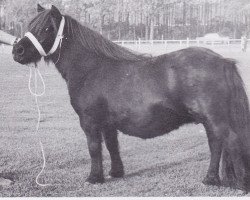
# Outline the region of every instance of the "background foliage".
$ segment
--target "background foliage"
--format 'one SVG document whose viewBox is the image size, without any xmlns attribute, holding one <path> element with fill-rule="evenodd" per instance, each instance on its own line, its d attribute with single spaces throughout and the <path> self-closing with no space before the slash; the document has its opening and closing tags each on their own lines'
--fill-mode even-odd
<svg viewBox="0 0 250 200">
<path fill-rule="evenodd" d="M 98 31 L 110 39 L 114 40 L 123 39 L 178 39 L 195 38 L 203 35 L 207 33 L 216 32 L 232 38 L 239 38 L 244 34 L 248 34 L 250 25 L 250 4 L 249 0 L 182 0 L 90 0 L 0 0 L 0 28 L 18 35 L 22 35 L 30 18 L 36 14 L 36 3 L 40 3 L 44 6 L 49 8 L 51 4 L 56 5 L 64 13 L 72 16 L 83 23 Z"/>
</svg>

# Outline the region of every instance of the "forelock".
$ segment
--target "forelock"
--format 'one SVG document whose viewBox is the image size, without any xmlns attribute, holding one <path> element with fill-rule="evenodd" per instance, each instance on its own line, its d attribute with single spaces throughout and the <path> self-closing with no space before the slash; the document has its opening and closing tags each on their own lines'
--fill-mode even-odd
<svg viewBox="0 0 250 200">
<path fill-rule="evenodd" d="M 50 17 L 50 10 L 46 10 L 40 13 L 38 13 L 38 15 L 32 19 L 28 26 L 28 30 L 34 33 L 35 33 L 39 34 L 40 32 L 45 26 Z"/>
</svg>

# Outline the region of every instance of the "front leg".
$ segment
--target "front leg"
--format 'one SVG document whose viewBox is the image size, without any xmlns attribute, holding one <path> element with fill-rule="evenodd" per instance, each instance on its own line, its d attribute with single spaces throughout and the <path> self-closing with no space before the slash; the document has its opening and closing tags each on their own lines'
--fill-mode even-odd
<svg viewBox="0 0 250 200">
<path fill-rule="evenodd" d="M 98 129 L 96 125 L 90 123 L 86 125 L 86 123 L 83 123 L 81 119 L 81 125 L 86 135 L 87 139 L 88 148 L 91 159 L 91 171 L 89 176 L 86 181 L 92 184 L 99 183 L 103 183 L 104 181 L 103 171 L 102 158 L 102 137 L 101 133 Z"/>
<path fill-rule="evenodd" d="M 106 128 L 103 132 L 104 140 L 107 148 L 110 154 L 111 162 L 111 169 L 109 175 L 116 178 L 123 177 L 124 175 L 124 169 L 122 161 L 120 155 L 119 150 L 118 137 L 117 139 L 118 134 L 116 129 L 114 128 Z"/>
<path fill-rule="evenodd" d="M 86 181 L 93 184 L 98 183 L 103 183 L 104 181 L 103 171 L 102 160 L 102 150 L 101 139 L 99 139 L 99 132 L 91 132 L 87 137 L 87 139 L 88 147 L 91 159 L 91 171 L 89 176 Z"/>
</svg>

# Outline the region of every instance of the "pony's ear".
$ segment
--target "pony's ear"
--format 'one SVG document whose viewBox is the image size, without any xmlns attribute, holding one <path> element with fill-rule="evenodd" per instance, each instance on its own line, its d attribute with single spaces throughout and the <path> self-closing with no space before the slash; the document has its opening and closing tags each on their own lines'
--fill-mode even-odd
<svg viewBox="0 0 250 200">
<path fill-rule="evenodd" d="M 58 19 L 61 19 L 61 15 L 62 16 L 59 10 L 53 5 L 52 4 L 51 11 L 52 16 Z"/>
<path fill-rule="evenodd" d="M 37 4 L 37 12 L 41 12 L 45 10 L 46 9 L 39 4 Z"/>
</svg>

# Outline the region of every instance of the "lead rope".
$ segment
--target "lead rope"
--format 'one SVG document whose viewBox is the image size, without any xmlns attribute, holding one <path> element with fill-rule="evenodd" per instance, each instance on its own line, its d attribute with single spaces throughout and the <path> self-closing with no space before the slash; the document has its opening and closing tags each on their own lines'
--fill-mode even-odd
<svg viewBox="0 0 250 200">
<path fill-rule="evenodd" d="M 38 135 L 38 132 L 40 124 L 41 116 L 41 114 L 38 102 L 38 97 L 40 97 L 44 95 L 45 93 L 45 83 L 41 74 L 38 68 L 36 62 L 35 65 L 35 71 L 34 69 L 35 78 L 34 83 L 35 87 L 35 91 L 33 92 L 31 88 L 32 69 L 34 67 L 30 66 L 29 67 L 30 70 L 29 83 L 28 85 L 30 93 L 35 97 L 35 99 L 38 115 L 37 123 L 36 128 L 35 134 Z M 40 148 L 42 153 L 43 161 L 42 169 L 36 177 L 36 184 L 43 187 L 49 186 L 52 184 L 43 184 L 39 183 L 39 178 L 40 176 L 43 172 L 46 166 L 46 159 L 43 145 L 40 137 L 38 136 L 39 140 Z M 43 90 L 40 94 L 38 93 L 37 92 L 37 76 L 39 76 L 39 77 L 42 82 L 43 86 Z M 60 59 L 61 53 L 62 37 L 59 43 L 59 54 L 56 62 L 54 63 L 57 64 Z"/>
<path fill-rule="evenodd" d="M 39 140 L 40 147 L 42 154 L 43 159 L 43 163 L 42 168 L 38 175 L 36 177 L 36 184 L 40 186 L 45 187 L 50 185 L 52 184 L 45 184 L 39 183 L 39 178 L 40 176 L 43 172 L 46 166 L 46 161 L 45 154 L 43 146 L 41 139 L 38 134 L 39 126 L 40 126 L 41 114 L 38 102 L 38 97 L 39 97 L 45 94 L 45 84 L 42 76 L 36 64 L 35 63 L 35 68 L 34 73 L 35 77 L 34 78 L 35 91 L 33 92 L 31 88 L 32 69 L 32 67 L 29 67 L 30 70 L 29 83 L 28 85 L 30 93 L 35 97 L 35 99 L 38 115 L 37 123 L 36 128 L 35 134 L 38 136 Z M 40 93 L 37 92 L 37 75 L 40 78 L 43 85 L 43 91 Z"/>
<path fill-rule="evenodd" d="M 61 56 L 61 48 L 63 36 L 62 36 L 60 41 L 59 44 L 59 52 L 57 60 L 54 64 L 56 65 L 59 61 Z"/>
</svg>

